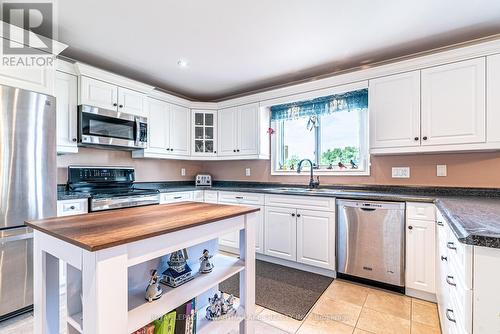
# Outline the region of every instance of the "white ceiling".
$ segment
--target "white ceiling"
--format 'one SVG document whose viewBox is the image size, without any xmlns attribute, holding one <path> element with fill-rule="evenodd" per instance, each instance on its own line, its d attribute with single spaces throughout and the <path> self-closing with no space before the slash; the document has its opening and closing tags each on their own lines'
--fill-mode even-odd
<svg viewBox="0 0 500 334">
<path fill-rule="evenodd" d="M 121 74 L 194 99 L 209 101 L 340 70 L 493 34 L 500 33 L 500 0 L 246 0 L 84 0 L 58 0 L 59 40 L 69 45 L 63 55 Z M 188 60 L 188 68 L 181 68 L 176 64 L 180 58 Z"/>
</svg>

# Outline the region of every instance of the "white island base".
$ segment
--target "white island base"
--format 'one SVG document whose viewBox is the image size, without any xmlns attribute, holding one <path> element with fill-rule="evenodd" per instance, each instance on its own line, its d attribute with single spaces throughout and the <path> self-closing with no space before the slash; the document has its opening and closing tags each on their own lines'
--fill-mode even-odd
<svg viewBox="0 0 500 334">
<path fill-rule="evenodd" d="M 187 228 L 153 237 L 92 252 L 38 230 L 34 230 L 34 282 L 35 334 L 49 334 L 60 333 L 60 284 L 59 261 L 67 263 L 67 325 L 68 333 L 100 334 L 119 333 L 127 334 L 135 331 L 186 302 L 217 286 L 226 279 L 235 274 L 240 274 L 240 301 L 236 316 L 223 320 L 209 321 L 204 318 L 207 301 L 197 303 L 197 333 L 226 333 L 239 329 L 240 333 L 254 333 L 253 320 L 255 309 L 255 231 L 257 212 Z M 139 290 L 129 286 L 128 275 L 131 267 L 169 254 L 177 250 L 197 245 L 234 231 L 240 231 L 240 258 L 217 254 L 212 258 L 215 265 L 213 273 L 201 275 L 177 288 L 170 288 L 163 285 L 164 294 L 159 300 L 149 303 L 143 298 L 147 282 Z M 195 267 L 193 273 L 199 268 Z"/>
</svg>

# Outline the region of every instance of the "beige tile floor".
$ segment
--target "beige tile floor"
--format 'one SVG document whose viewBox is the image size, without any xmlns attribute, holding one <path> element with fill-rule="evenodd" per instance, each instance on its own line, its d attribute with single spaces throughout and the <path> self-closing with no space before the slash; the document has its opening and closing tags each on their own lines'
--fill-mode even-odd
<svg viewBox="0 0 500 334">
<path fill-rule="evenodd" d="M 399 334 L 441 334 L 436 304 L 386 291 L 340 280 L 335 280 L 320 298 L 304 320 L 298 321 L 267 309 L 257 306 L 256 311 L 256 334 L 283 334 L 287 333 L 308 334 L 326 334 L 335 333 L 364 334 L 368 333 Z M 0 334 L 27 334 L 32 333 L 33 319 L 32 315 L 29 314 L 0 323 Z"/>
</svg>

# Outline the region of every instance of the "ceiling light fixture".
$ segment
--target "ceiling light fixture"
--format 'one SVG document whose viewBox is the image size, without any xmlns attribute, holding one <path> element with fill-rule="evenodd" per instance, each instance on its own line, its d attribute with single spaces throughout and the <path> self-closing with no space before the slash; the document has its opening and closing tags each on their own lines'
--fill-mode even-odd
<svg viewBox="0 0 500 334">
<path fill-rule="evenodd" d="M 188 66 L 188 64 L 187 60 L 183 59 L 179 59 L 177 62 L 177 65 L 181 68 L 187 68 Z"/>
</svg>

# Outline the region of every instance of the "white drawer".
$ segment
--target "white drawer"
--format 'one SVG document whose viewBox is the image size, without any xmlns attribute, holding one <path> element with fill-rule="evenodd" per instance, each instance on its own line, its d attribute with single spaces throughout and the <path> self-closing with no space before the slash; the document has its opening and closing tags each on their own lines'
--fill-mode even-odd
<svg viewBox="0 0 500 334">
<path fill-rule="evenodd" d="M 88 211 L 88 199 L 79 199 L 75 200 L 65 200 L 57 201 L 57 216 L 67 216 L 87 213 Z"/>
<path fill-rule="evenodd" d="M 435 204 L 425 203 L 407 202 L 406 209 L 408 219 L 412 219 L 432 221 L 436 221 Z"/>
<path fill-rule="evenodd" d="M 193 192 L 191 191 L 188 191 L 184 192 L 180 192 L 164 193 L 160 194 L 160 204 L 164 204 L 171 203 L 186 201 L 192 201 L 193 199 Z"/>
<path fill-rule="evenodd" d="M 262 194 L 249 193 L 239 192 L 228 192 L 220 191 L 218 197 L 219 203 L 238 204 L 259 205 L 264 205 L 264 195 Z"/>
<path fill-rule="evenodd" d="M 195 190 L 197 191 L 193 191 L 193 196 L 192 200 L 198 202 L 204 202 L 204 191 L 202 190 Z"/>
<path fill-rule="evenodd" d="M 445 278 L 447 284 L 452 306 L 454 310 L 455 315 L 460 328 L 462 328 L 468 333 L 472 333 L 472 290 L 465 289 L 465 288 L 460 281 L 455 279 L 455 274 L 450 270 L 448 274 Z"/>
<path fill-rule="evenodd" d="M 281 195 L 265 195 L 265 205 L 268 206 L 287 208 L 317 210 L 327 210 L 331 212 L 335 210 L 335 198 L 308 196 Z"/>
<path fill-rule="evenodd" d="M 208 203 L 218 203 L 218 193 L 217 191 L 209 190 L 205 190 L 204 193 L 204 201 Z"/>
</svg>

